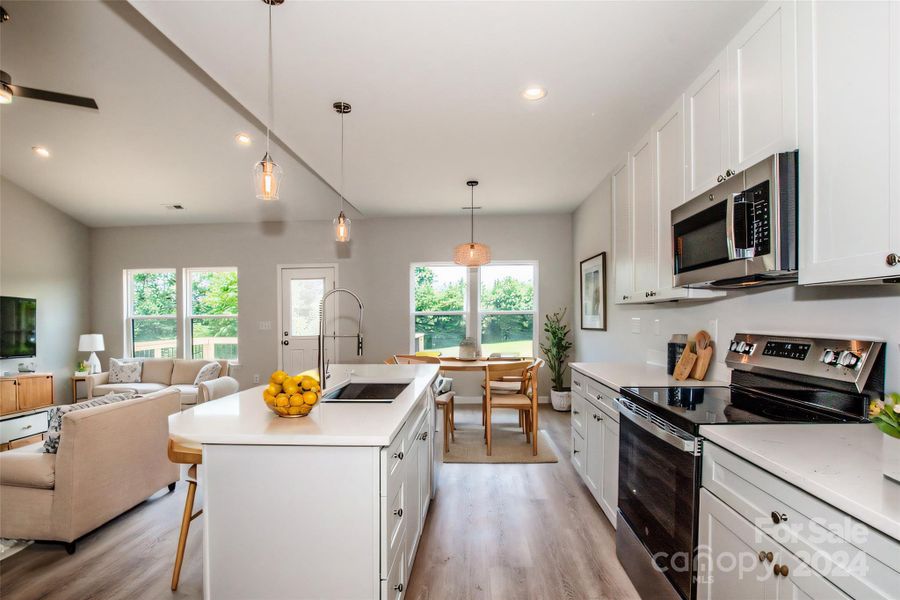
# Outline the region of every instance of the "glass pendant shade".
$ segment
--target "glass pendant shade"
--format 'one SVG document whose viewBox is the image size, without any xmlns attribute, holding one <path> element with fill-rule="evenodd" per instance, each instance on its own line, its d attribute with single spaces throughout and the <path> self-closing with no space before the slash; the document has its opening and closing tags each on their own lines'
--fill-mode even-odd
<svg viewBox="0 0 900 600">
<path fill-rule="evenodd" d="M 339 215 L 333 221 L 335 232 L 335 240 L 338 242 L 348 242 L 350 238 L 350 232 L 351 220 L 341 211 Z"/>
<path fill-rule="evenodd" d="M 454 252 L 454 263 L 464 266 L 473 267 L 481 266 L 489 263 L 491 259 L 491 255 L 490 248 L 484 244 L 473 242 L 456 245 Z"/>
<path fill-rule="evenodd" d="M 267 152 L 261 160 L 255 165 L 254 170 L 256 193 L 256 198 L 262 200 L 266 201 L 279 199 L 279 189 L 283 174 L 282 169 L 271 157 Z"/>
</svg>

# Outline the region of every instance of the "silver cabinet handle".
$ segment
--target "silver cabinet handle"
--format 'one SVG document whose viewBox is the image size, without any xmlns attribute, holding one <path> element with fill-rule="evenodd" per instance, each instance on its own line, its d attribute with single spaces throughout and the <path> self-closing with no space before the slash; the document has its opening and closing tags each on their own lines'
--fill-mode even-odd
<svg viewBox="0 0 900 600">
<path fill-rule="evenodd" d="M 398 517 L 402 517 L 403 513 L 403 509 L 401 508 L 399 508 L 395 510 L 392 513 Z"/>
<path fill-rule="evenodd" d="M 721 174 L 717 176 L 717 182 L 721 183 L 722 182 L 725 180 L 725 177 Z"/>
<path fill-rule="evenodd" d="M 886 265 L 893 267 L 900 264 L 900 256 L 895 253 L 889 253 L 886 258 Z"/>
<path fill-rule="evenodd" d="M 404 456 L 404 454 L 402 451 L 392 455 L 393 458 L 396 458 L 400 460 L 403 460 Z"/>
<path fill-rule="evenodd" d="M 24 430 L 27 430 L 32 428 L 34 426 L 31 424 L 24 426 L 20 429 Z"/>
</svg>

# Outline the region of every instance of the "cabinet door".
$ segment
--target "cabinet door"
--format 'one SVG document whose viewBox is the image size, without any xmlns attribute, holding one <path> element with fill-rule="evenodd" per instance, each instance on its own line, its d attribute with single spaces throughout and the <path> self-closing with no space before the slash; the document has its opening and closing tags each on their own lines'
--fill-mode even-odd
<svg viewBox="0 0 900 600">
<path fill-rule="evenodd" d="M 639 299 L 649 297 L 649 293 L 656 289 L 658 277 L 656 256 L 657 240 L 656 213 L 654 195 L 655 182 L 654 173 L 654 146 L 651 134 L 647 135 L 635 148 L 631 157 L 631 206 L 633 213 L 632 243 L 634 267 L 634 291 Z"/>
<path fill-rule="evenodd" d="M 671 221 L 671 211 L 684 202 L 684 175 L 685 171 L 684 150 L 684 97 L 680 96 L 654 128 L 656 181 L 655 192 L 655 203 L 657 222 L 657 278 L 656 287 L 658 294 L 665 295 L 673 288 L 673 247 Z"/>
<path fill-rule="evenodd" d="M 17 381 L 17 392 L 18 410 L 27 410 L 50 405 L 53 401 L 53 385 L 51 376 L 36 376 L 32 377 L 20 377 Z"/>
<path fill-rule="evenodd" d="M 17 408 L 16 391 L 16 382 L 12 379 L 0 380 L 0 414 L 4 414 L 16 412 Z"/>
<path fill-rule="evenodd" d="M 416 438 L 409 443 L 407 451 L 403 461 L 406 465 L 404 486 L 406 494 L 404 513 L 402 518 L 405 522 L 405 535 L 406 539 L 404 557 L 406 561 L 405 570 L 408 574 L 414 560 L 414 552 L 419 536 L 418 518 L 421 489 L 419 483 L 419 464 L 422 452 L 420 441 Z"/>
<path fill-rule="evenodd" d="M 602 426 L 603 430 L 603 467 L 600 500 L 600 506 L 615 528 L 617 521 L 616 517 L 618 484 L 618 466 L 619 424 L 607 414 L 603 414 Z"/>
<path fill-rule="evenodd" d="M 571 433 L 572 439 L 571 461 L 576 471 L 583 479 L 586 477 L 585 472 L 586 448 L 586 444 L 583 436 L 572 429 Z"/>
<path fill-rule="evenodd" d="M 628 302 L 634 293 L 633 273 L 631 200 L 629 185 L 629 162 L 627 162 L 612 174 L 611 181 L 611 188 L 614 225 L 615 297 L 616 303 Z"/>
<path fill-rule="evenodd" d="M 800 172 L 799 197 L 799 278 L 801 284 L 829 283 L 900 276 L 900 268 L 889 255 L 900 254 L 900 2 L 798 2 L 798 48 Z"/>
<path fill-rule="evenodd" d="M 430 501 L 430 480 L 431 458 L 429 450 L 430 444 L 429 422 L 426 418 L 426 423 L 424 423 L 417 442 L 419 446 L 418 471 L 419 495 L 418 512 L 417 516 L 418 526 L 418 536 L 420 537 L 424 528 L 424 524 Z"/>
<path fill-rule="evenodd" d="M 727 77 L 726 56 L 723 52 L 686 91 L 686 138 L 685 142 L 687 169 L 685 191 L 686 199 L 691 199 L 717 184 L 717 178 L 726 172 L 728 160 L 727 93 Z"/>
<path fill-rule="evenodd" d="M 730 144 L 729 165 L 733 171 L 741 171 L 777 152 L 793 150 L 797 147 L 796 61 L 796 3 L 792 1 L 767 3 L 736 36 L 727 48 L 730 90 L 729 97 Z"/>
<path fill-rule="evenodd" d="M 844 593 L 828 581 L 820 574 L 801 561 L 789 551 L 783 549 L 775 555 L 775 563 L 787 567 L 787 575 L 773 576 L 776 589 L 776 600 L 849 600 L 850 596 Z"/>
<path fill-rule="evenodd" d="M 775 597 L 772 569 L 773 563 L 766 559 L 759 561 L 759 552 L 773 552 L 773 558 L 777 548 L 762 541 L 766 536 L 757 530 L 752 524 L 708 492 L 705 488 L 701 488 L 700 495 L 698 538 L 698 575 L 697 600 L 767 600 Z"/>
<path fill-rule="evenodd" d="M 601 418 L 602 412 L 588 403 L 588 412 L 586 422 L 586 429 L 587 433 L 585 441 L 587 446 L 585 465 L 585 482 L 597 501 L 600 502 L 601 494 L 604 462 L 603 429 Z"/>
</svg>

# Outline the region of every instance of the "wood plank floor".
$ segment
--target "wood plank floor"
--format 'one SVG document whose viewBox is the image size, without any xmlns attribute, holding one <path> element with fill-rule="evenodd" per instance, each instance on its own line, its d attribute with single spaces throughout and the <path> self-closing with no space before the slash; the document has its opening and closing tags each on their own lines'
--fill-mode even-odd
<svg viewBox="0 0 900 600">
<path fill-rule="evenodd" d="M 410 600 L 638 599 L 634 589 L 615 557 L 614 531 L 569 463 L 569 415 L 541 408 L 541 427 L 547 430 L 555 444 L 561 461 L 554 464 L 503 465 L 459 464 L 443 465 L 438 495 L 432 504 L 406 596 Z M 202 517 L 193 523 L 178 592 L 170 592 L 169 583 L 186 487 L 181 483 L 173 494 L 162 492 L 79 541 L 77 554 L 69 557 L 61 546 L 37 543 L 0 563 L 0 595 L 5 600 L 115 600 L 198 599 L 202 597 Z M 480 420 L 478 408 L 461 406 L 457 410 L 457 419 Z"/>
</svg>

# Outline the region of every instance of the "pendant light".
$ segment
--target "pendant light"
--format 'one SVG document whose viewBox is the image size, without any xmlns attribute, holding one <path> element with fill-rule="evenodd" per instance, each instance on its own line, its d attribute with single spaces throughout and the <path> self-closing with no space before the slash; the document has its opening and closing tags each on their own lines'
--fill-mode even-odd
<svg viewBox="0 0 900 600">
<path fill-rule="evenodd" d="M 351 104 L 340 101 L 333 104 L 333 109 L 341 116 L 341 160 L 340 189 L 340 209 L 339 214 L 333 221 L 335 233 L 335 240 L 338 242 L 348 242 L 350 238 L 350 227 L 351 223 L 349 218 L 345 216 L 343 209 L 344 199 L 344 115 L 351 113 Z"/>
<path fill-rule="evenodd" d="M 474 211 L 482 208 L 474 206 L 474 189 L 479 183 L 476 179 L 465 182 L 471 189 L 470 206 L 462 209 L 470 211 L 470 231 L 471 235 L 469 243 L 464 243 L 456 246 L 454 252 L 454 263 L 461 265 L 471 267 L 481 266 L 489 263 L 491 259 L 490 249 L 487 245 L 474 242 Z"/>
<path fill-rule="evenodd" d="M 270 136 L 270 129 L 274 123 L 273 61 L 272 26 L 272 5 L 280 5 L 285 0 L 262 0 L 268 7 L 268 121 L 266 125 L 266 151 L 263 157 L 254 167 L 254 175 L 256 194 L 257 199 L 268 201 L 279 199 L 279 189 L 283 174 L 282 169 L 272 158 L 269 152 Z"/>
</svg>

